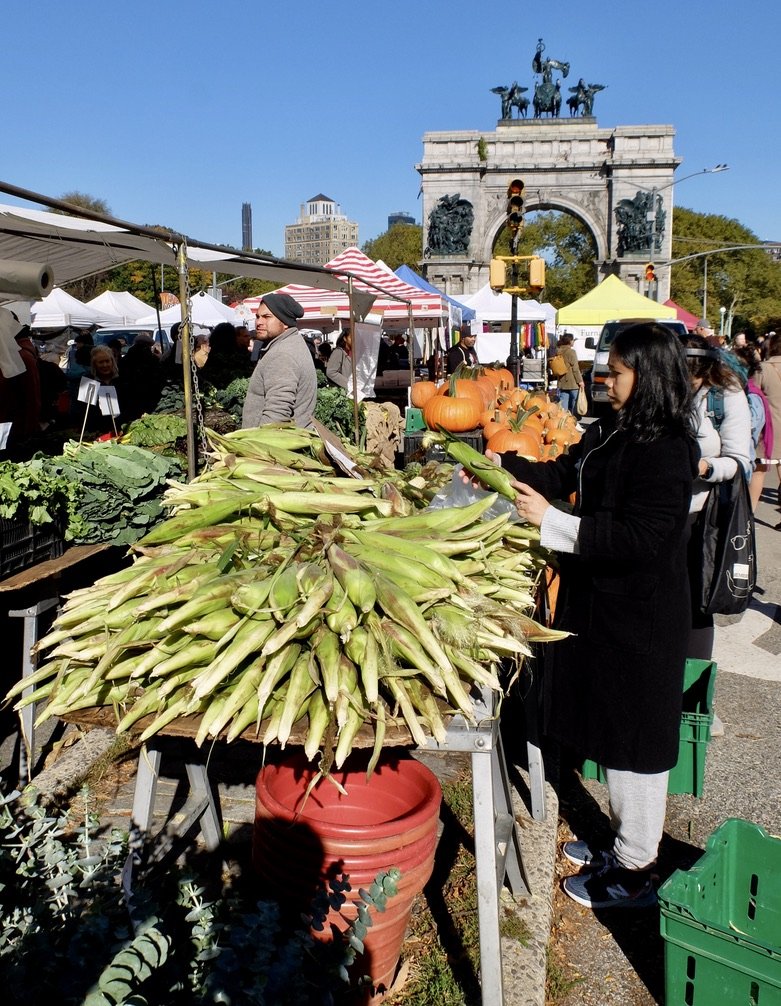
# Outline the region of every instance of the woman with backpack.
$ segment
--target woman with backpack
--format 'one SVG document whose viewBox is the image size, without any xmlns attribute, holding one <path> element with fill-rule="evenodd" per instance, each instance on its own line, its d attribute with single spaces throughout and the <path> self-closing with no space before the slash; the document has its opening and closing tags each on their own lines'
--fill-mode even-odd
<svg viewBox="0 0 781 1006">
<path fill-rule="evenodd" d="M 689 575 L 693 593 L 692 630 L 687 657 L 711 660 L 714 638 L 713 616 L 700 613 L 697 609 L 696 594 L 701 583 L 704 565 L 701 536 L 698 532 L 698 521 L 714 484 L 731 480 L 740 466 L 748 480 L 752 467 L 752 444 L 750 411 L 741 376 L 729 366 L 722 351 L 709 345 L 703 336 L 692 334 L 683 339 L 694 396 L 694 426 L 700 453 L 697 478 L 694 483 L 690 512 L 691 536 L 689 544 Z"/>
</svg>

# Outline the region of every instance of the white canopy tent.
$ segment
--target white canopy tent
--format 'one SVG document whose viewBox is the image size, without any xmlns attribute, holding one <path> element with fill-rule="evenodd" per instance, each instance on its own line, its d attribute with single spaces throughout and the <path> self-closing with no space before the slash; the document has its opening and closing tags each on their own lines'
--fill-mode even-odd
<svg viewBox="0 0 781 1006">
<path fill-rule="evenodd" d="M 238 325 L 242 323 L 234 309 L 223 304 L 206 292 L 201 291 L 191 297 L 191 319 L 194 326 L 204 329 L 212 328 L 224 321 Z M 160 325 L 169 326 L 181 320 L 181 308 L 178 304 L 160 312 Z M 151 312 L 137 319 L 137 325 L 157 325 L 157 313 Z"/>
<path fill-rule="evenodd" d="M 30 310 L 33 329 L 60 329 L 68 327 L 81 328 L 91 328 L 97 326 L 109 326 L 117 323 L 117 317 L 83 303 L 57 286 L 45 298 L 32 304 Z"/>
<path fill-rule="evenodd" d="M 113 291 L 105 291 L 98 296 L 87 302 L 87 306 L 114 316 L 114 324 L 131 325 L 138 322 L 140 318 L 149 314 L 151 307 L 132 294 L 126 291 L 117 292 Z"/>
<path fill-rule="evenodd" d="M 461 302 L 475 311 L 475 317 L 478 322 L 494 322 L 509 321 L 511 317 L 511 295 L 506 293 L 495 293 L 488 283 L 474 294 L 460 297 Z M 520 322 L 535 321 L 547 321 L 548 315 L 542 305 L 533 300 L 523 300 L 518 298 L 518 318 Z"/>
</svg>

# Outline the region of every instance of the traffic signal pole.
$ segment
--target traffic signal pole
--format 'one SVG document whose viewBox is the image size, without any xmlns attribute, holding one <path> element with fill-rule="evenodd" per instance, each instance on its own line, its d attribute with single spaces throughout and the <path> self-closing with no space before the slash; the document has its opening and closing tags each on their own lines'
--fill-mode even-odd
<svg viewBox="0 0 781 1006">
<path fill-rule="evenodd" d="M 518 313 L 518 293 L 511 293 L 510 352 L 509 368 L 513 376 L 514 386 L 518 386 L 520 382 L 520 361 L 518 351 L 519 334 Z M 511 268 L 511 287 L 518 287 L 518 262 L 513 262 Z M 520 230 L 514 234 L 511 243 L 511 255 L 516 256 L 520 237 Z"/>
</svg>

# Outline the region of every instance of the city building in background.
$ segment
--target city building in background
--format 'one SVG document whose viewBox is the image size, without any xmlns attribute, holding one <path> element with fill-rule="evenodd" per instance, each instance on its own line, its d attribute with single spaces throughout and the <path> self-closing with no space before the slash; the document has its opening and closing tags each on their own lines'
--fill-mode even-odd
<svg viewBox="0 0 781 1006">
<path fill-rule="evenodd" d="M 416 222 L 413 216 L 403 211 L 399 211 L 388 215 L 388 230 L 397 224 L 404 224 L 415 225 Z"/>
<path fill-rule="evenodd" d="M 242 251 L 251 251 L 253 247 L 252 238 L 252 210 L 250 202 L 244 202 L 242 205 Z"/>
<path fill-rule="evenodd" d="M 298 222 L 285 226 L 285 259 L 312 265 L 324 265 L 347 248 L 358 244 L 358 224 L 342 214 L 340 205 L 323 194 L 318 194 L 301 205 Z"/>
</svg>

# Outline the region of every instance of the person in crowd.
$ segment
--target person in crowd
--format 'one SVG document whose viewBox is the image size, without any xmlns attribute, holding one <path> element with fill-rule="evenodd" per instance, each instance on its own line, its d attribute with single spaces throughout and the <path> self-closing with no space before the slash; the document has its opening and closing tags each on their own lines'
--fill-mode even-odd
<svg viewBox="0 0 781 1006">
<path fill-rule="evenodd" d="M 732 349 L 734 350 L 743 349 L 747 347 L 747 338 L 745 332 L 737 332 L 732 341 Z"/>
<path fill-rule="evenodd" d="M 268 347 L 256 365 L 250 379 L 242 414 L 242 428 L 259 426 L 267 423 L 291 421 L 302 428 L 310 425 L 316 404 L 317 392 L 317 379 L 312 356 L 295 323 L 305 314 L 300 304 L 287 294 L 269 293 L 262 298 L 256 317 L 256 339 L 267 343 Z"/>
<path fill-rule="evenodd" d="M 160 357 L 154 352 L 153 336 L 141 332 L 120 361 L 118 370 L 117 391 L 121 415 L 124 423 L 130 422 L 146 413 L 153 412 L 160 399 L 163 381 Z"/>
<path fill-rule="evenodd" d="M 405 337 L 401 334 L 397 334 L 393 340 L 393 347 L 398 363 L 398 368 L 404 369 L 409 367 L 409 349 L 407 345 Z"/>
<path fill-rule="evenodd" d="M 41 389 L 38 365 L 38 354 L 32 340 L 30 328 L 26 325 L 20 326 L 14 312 L 9 312 L 13 317 L 12 324 L 14 329 L 18 328 L 13 337 L 25 368 L 25 372 L 6 379 L 0 372 L 0 422 L 11 424 L 6 448 L 13 449 L 41 431 Z"/>
<path fill-rule="evenodd" d="M 704 507 L 711 487 L 720 482 L 731 480 L 740 466 L 748 479 L 751 472 L 752 458 L 751 423 L 749 405 L 739 375 L 729 366 L 720 350 L 709 345 L 706 339 L 699 335 L 691 334 L 683 339 L 694 397 L 695 434 L 699 449 L 698 476 L 694 484 L 690 510 L 692 531 L 689 548 L 689 577 L 694 593 L 701 583 L 704 559 L 701 550 L 701 542 L 695 526 Z M 692 630 L 687 657 L 711 660 L 714 638 L 713 617 L 692 611 Z"/>
<path fill-rule="evenodd" d="M 774 446 L 774 429 L 770 404 L 763 390 L 755 383 L 761 369 L 761 361 L 753 346 L 747 345 L 743 347 L 735 347 L 733 351 L 738 360 L 745 366 L 747 373 L 746 395 L 748 399 L 751 421 L 751 433 L 753 445 L 753 468 L 749 485 L 749 492 L 754 512 L 760 500 L 768 467 L 768 459 L 773 458 Z"/>
<path fill-rule="evenodd" d="M 678 760 L 683 678 L 690 624 L 690 599 L 687 575 L 687 521 L 698 454 L 691 421 L 692 393 L 683 345 L 671 330 L 650 322 L 635 325 L 618 334 L 610 350 L 607 386 L 612 412 L 589 425 L 580 443 L 554 460 L 536 464 L 512 454 L 486 454 L 512 474 L 521 518 L 541 529 L 541 544 L 560 553 L 561 579 L 554 624 L 572 635 L 546 649 L 547 733 L 605 768 L 614 836 L 612 848 L 602 849 L 583 839 L 565 844 L 563 853 L 583 869 L 563 882 L 565 893 L 579 903 L 593 909 L 650 906 L 656 899 L 651 873 L 663 832 L 669 771 Z M 550 501 L 565 501 L 576 494 L 571 514 Z"/>
<path fill-rule="evenodd" d="M 252 365 L 247 350 L 239 345 L 237 338 L 237 329 L 229 322 L 224 322 L 217 325 L 212 331 L 209 337 L 209 351 L 198 378 L 216 388 L 223 389 L 238 377 L 248 377 L 252 370 Z"/>
<path fill-rule="evenodd" d="M 452 374 L 462 364 L 469 366 L 475 366 L 479 363 L 475 347 L 476 335 L 470 327 L 464 327 L 461 332 L 459 341 L 448 349 L 446 355 L 447 373 Z"/>
<path fill-rule="evenodd" d="M 116 337 L 108 341 L 107 345 L 114 355 L 118 370 L 119 369 L 127 343 L 122 337 Z"/>
<path fill-rule="evenodd" d="M 352 381 L 352 363 L 351 359 L 352 343 L 352 333 L 347 329 L 343 329 L 338 338 L 335 347 L 328 360 L 326 367 L 326 376 L 331 383 L 347 391 Z"/>
<path fill-rule="evenodd" d="M 62 368 L 52 361 L 38 356 L 38 368 L 41 393 L 41 424 L 47 426 L 60 422 L 70 412 L 67 378 Z"/>
<path fill-rule="evenodd" d="M 78 400 L 78 394 L 81 378 L 72 385 L 71 400 L 71 424 L 80 429 L 84 421 L 85 408 L 87 412 L 85 429 L 91 433 L 102 433 L 113 432 L 115 423 L 118 427 L 121 421 L 120 415 L 111 416 L 103 415 L 96 399 L 89 404 Z M 86 375 L 104 387 L 116 387 L 118 382 L 118 370 L 115 357 L 111 349 L 106 345 L 97 345 L 90 350 L 90 372 Z"/>
<path fill-rule="evenodd" d="M 249 356 L 249 354 L 252 338 L 250 331 L 246 326 L 237 326 L 235 330 L 235 343 L 238 350 L 243 352 Z"/>
<path fill-rule="evenodd" d="M 316 362 L 316 367 L 324 373 L 326 372 L 328 362 L 333 352 L 333 347 L 325 340 L 321 342 L 318 348 L 318 359 Z"/>
<path fill-rule="evenodd" d="M 563 375 L 557 378 L 557 382 L 560 404 L 572 414 L 576 414 L 576 404 L 579 392 L 584 385 L 584 381 L 576 353 L 573 347 L 574 337 L 572 333 L 566 332 L 559 336 L 556 355 L 565 362 L 567 369 Z"/>
<path fill-rule="evenodd" d="M 781 335 L 774 332 L 767 339 L 766 355 L 761 364 L 760 370 L 756 377 L 756 383 L 758 387 L 765 395 L 769 404 L 774 436 L 773 456 L 768 455 L 766 460 L 777 465 L 777 473 L 781 479 L 781 404 Z M 781 481 L 778 492 L 778 506 L 781 511 Z M 781 521 L 775 527 L 781 530 Z"/>
</svg>

